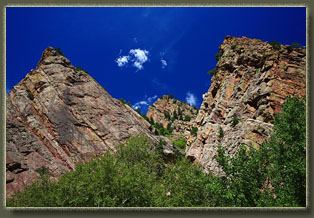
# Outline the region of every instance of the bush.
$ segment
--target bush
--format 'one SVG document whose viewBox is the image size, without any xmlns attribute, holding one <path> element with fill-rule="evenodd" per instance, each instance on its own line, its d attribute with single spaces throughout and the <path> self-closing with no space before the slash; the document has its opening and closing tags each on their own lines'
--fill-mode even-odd
<svg viewBox="0 0 314 218">
<path fill-rule="evenodd" d="M 198 128 L 196 127 L 192 127 L 191 131 L 190 132 L 191 135 L 196 136 L 197 134 Z"/>
<path fill-rule="evenodd" d="M 231 46 L 232 51 L 233 50 L 235 50 L 237 46 L 234 44 Z"/>
<path fill-rule="evenodd" d="M 236 115 L 233 117 L 232 126 L 235 127 L 239 122 L 237 116 Z"/>
<path fill-rule="evenodd" d="M 274 49 L 279 50 L 281 48 L 281 44 L 278 42 L 274 40 L 269 43 Z"/>
<path fill-rule="evenodd" d="M 301 45 L 300 44 L 296 42 L 292 42 L 291 45 L 292 48 L 299 48 Z"/>
<path fill-rule="evenodd" d="M 207 72 L 208 75 L 215 75 L 216 71 L 215 72 L 216 69 L 215 68 Z"/>
<path fill-rule="evenodd" d="M 28 91 L 27 96 L 30 100 L 33 100 L 34 99 L 34 95 L 30 92 L 29 93 Z"/>
<path fill-rule="evenodd" d="M 219 138 L 223 138 L 224 137 L 224 133 L 221 127 L 219 129 Z"/>
<path fill-rule="evenodd" d="M 183 136 L 178 140 L 172 140 L 173 144 L 178 147 L 184 150 L 185 150 L 185 146 L 187 141 L 186 140 Z"/>
<path fill-rule="evenodd" d="M 60 48 L 54 48 L 56 52 L 62 56 L 65 56 L 63 52 L 62 52 Z"/>
<path fill-rule="evenodd" d="M 192 118 L 188 115 L 185 115 L 184 121 L 190 121 L 191 119 Z"/>
<path fill-rule="evenodd" d="M 216 61 L 220 61 L 219 60 L 222 55 L 222 52 L 220 51 L 217 53 L 216 53 L 215 57 Z"/>
</svg>

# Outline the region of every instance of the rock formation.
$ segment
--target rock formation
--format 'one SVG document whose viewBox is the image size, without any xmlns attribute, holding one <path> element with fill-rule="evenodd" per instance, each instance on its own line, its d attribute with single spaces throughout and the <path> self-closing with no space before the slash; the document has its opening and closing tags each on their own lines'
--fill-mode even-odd
<svg viewBox="0 0 314 218">
<path fill-rule="evenodd" d="M 277 48 L 266 42 L 255 39 L 249 39 L 245 37 L 237 38 L 227 36 L 220 47 L 219 60 L 216 66 L 209 90 L 203 96 L 203 101 L 199 113 L 192 126 L 198 127 L 197 137 L 190 136 L 187 143 L 186 155 L 192 160 L 198 162 L 204 167 L 205 171 L 210 171 L 216 174 L 220 172 L 220 168 L 215 160 L 218 145 L 222 145 L 227 155 L 234 155 L 241 144 L 251 147 L 257 148 L 269 137 L 273 127 L 274 113 L 281 112 L 281 107 L 287 96 L 293 96 L 295 93 L 303 97 L 306 93 L 306 52 L 305 47 L 298 48 L 282 45 Z M 238 123 L 233 121 L 238 119 Z"/>
<path fill-rule="evenodd" d="M 189 135 L 191 128 L 192 122 L 196 117 L 198 110 L 190 105 L 173 98 L 171 95 L 164 95 L 155 102 L 150 106 L 146 115 L 148 119 L 152 119 L 156 123 L 161 123 L 165 129 L 170 122 L 172 128 L 174 128 L 173 133 L 182 135 L 187 136 Z"/>
<path fill-rule="evenodd" d="M 6 117 L 6 169 L 7 197 L 17 190 L 22 190 L 24 186 L 29 184 L 38 177 L 40 171 L 45 170 L 52 176 L 56 178 L 68 170 L 73 169 L 79 161 L 85 162 L 108 151 L 115 152 L 115 146 L 121 143 L 131 136 L 143 133 L 156 142 L 157 138 L 151 135 L 149 129 L 151 125 L 129 106 L 110 96 L 107 91 L 83 70 L 74 67 L 69 60 L 49 46 L 44 52 L 35 70 L 31 70 L 22 81 L 15 86 L 7 96 L 6 107 L 7 112 Z"/>
</svg>

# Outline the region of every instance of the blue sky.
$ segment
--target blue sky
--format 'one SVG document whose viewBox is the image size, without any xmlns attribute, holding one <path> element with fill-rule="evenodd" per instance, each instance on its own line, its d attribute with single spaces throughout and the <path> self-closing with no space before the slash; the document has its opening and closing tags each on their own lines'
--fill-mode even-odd
<svg viewBox="0 0 314 218">
<path fill-rule="evenodd" d="M 174 7 L 156 8 L 152 7 L 64 8 L 27 8 L 7 7 L 6 12 L 6 81 L 7 91 L 23 79 L 30 70 L 35 68 L 44 49 L 49 46 L 59 47 L 74 66 L 80 66 L 88 71 L 113 97 L 118 99 L 123 98 L 134 106 L 140 108 L 142 113 L 146 113 L 148 105 L 153 103 L 158 98 L 165 94 L 173 94 L 175 98 L 191 103 L 198 108 L 202 102 L 202 96 L 210 87 L 211 76 L 207 75 L 208 71 L 214 68 L 216 64 L 215 55 L 218 51 L 219 46 L 227 35 L 260 39 L 264 41 L 270 41 L 275 40 L 284 44 L 291 44 L 294 40 L 305 47 L 306 41 L 306 7 L 293 8 L 265 7 L 232 8 L 224 7 Z"/>
</svg>

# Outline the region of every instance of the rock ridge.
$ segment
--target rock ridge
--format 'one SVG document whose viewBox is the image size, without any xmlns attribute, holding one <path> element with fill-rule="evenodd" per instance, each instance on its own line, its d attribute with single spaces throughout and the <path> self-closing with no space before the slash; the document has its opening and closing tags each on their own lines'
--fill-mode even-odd
<svg viewBox="0 0 314 218">
<path fill-rule="evenodd" d="M 186 154 L 188 158 L 201 164 L 207 172 L 210 171 L 217 175 L 222 171 L 215 160 L 216 152 L 219 144 L 225 149 L 225 153 L 231 156 L 236 153 L 240 145 L 246 145 L 248 148 L 253 147 L 258 149 L 264 141 L 268 139 L 273 128 L 274 114 L 280 112 L 282 104 L 288 96 L 292 96 L 296 94 L 303 96 L 306 94 L 306 51 L 305 47 L 295 48 L 285 45 L 281 45 L 277 49 L 269 43 L 256 39 L 250 39 L 245 37 L 239 38 L 227 36 L 219 48 L 220 50 L 218 54 L 219 59 L 213 74 L 210 87 L 207 93 L 203 94 L 203 101 L 199 113 L 194 121 L 193 126 L 198 128 L 197 136 L 190 135 L 187 144 Z M 219 134 L 221 129 L 223 134 Z M 236 119 L 238 122 L 233 123 Z"/>
</svg>

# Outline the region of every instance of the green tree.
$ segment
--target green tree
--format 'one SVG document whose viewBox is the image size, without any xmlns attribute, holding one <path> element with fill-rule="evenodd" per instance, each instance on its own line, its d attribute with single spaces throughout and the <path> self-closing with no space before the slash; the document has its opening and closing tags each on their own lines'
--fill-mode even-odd
<svg viewBox="0 0 314 218">
<path fill-rule="evenodd" d="M 223 138 L 224 137 L 224 133 L 221 127 L 219 129 L 219 138 Z"/>
<path fill-rule="evenodd" d="M 191 131 L 190 132 L 191 135 L 196 136 L 197 134 L 198 128 L 196 127 L 192 127 Z"/>
<path fill-rule="evenodd" d="M 63 56 L 65 56 L 61 49 L 59 48 L 54 48 L 57 53 Z"/>
<path fill-rule="evenodd" d="M 236 115 L 234 115 L 232 123 L 233 128 L 234 127 L 239 123 L 238 119 Z"/>
<path fill-rule="evenodd" d="M 305 98 L 295 97 L 286 100 L 282 107 L 282 114 L 275 114 L 274 130 L 269 141 L 265 141 L 262 145 L 259 150 L 250 147 L 242 146 L 236 155 L 232 158 L 226 156 L 223 149 L 219 147 L 216 159 L 221 166 L 226 175 L 221 177 L 220 184 L 225 191 L 221 194 L 220 202 L 222 206 L 226 205 L 231 206 L 257 206 L 298 207 L 306 205 L 306 126 Z"/>
<path fill-rule="evenodd" d="M 217 53 L 216 53 L 215 57 L 216 61 L 220 61 L 219 60 L 223 53 L 220 51 Z"/>
<path fill-rule="evenodd" d="M 274 40 L 269 43 L 275 50 L 279 50 L 281 47 L 281 43 L 278 42 Z"/>
<path fill-rule="evenodd" d="M 292 48 L 299 48 L 301 45 L 300 44 L 296 42 L 292 42 L 291 45 Z"/>
</svg>

